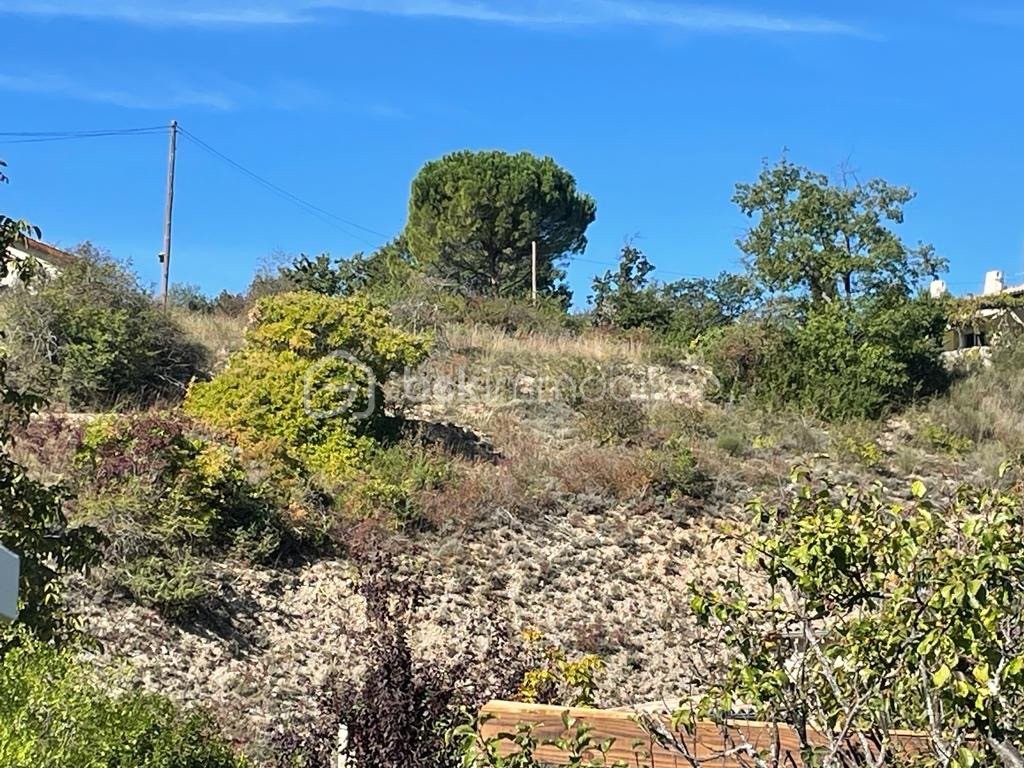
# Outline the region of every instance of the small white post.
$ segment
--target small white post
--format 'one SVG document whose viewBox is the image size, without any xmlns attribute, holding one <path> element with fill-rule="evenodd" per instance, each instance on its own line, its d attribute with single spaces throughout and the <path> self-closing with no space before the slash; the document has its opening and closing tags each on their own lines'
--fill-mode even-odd
<svg viewBox="0 0 1024 768">
<path fill-rule="evenodd" d="M 20 574 L 20 560 L 17 556 L 0 545 L 0 624 L 13 622 L 18 617 L 18 590 Z"/>
<path fill-rule="evenodd" d="M 532 301 L 535 306 L 537 302 L 537 243 L 534 239 L 532 242 Z"/>
<path fill-rule="evenodd" d="M 343 724 L 339 726 L 338 741 L 338 745 L 337 768 L 355 768 L 350 763 L 347 753 L 349 744 L 349 733 L 347 725 Z"/>
</svg>

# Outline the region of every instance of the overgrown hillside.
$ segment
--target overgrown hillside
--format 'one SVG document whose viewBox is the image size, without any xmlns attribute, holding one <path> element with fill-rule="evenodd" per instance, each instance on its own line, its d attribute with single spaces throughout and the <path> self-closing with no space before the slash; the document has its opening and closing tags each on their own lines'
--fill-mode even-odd
<svg viewBox="0 0 1024 768">
<path fill-rule="evenodd" d="M 349 259 L 299 257 L 257 277 L 245 295 L 209 297 L 180 286 L 164 314 L 127 268 L 87 247 L 67 273 L 28 281 L 0 297 L 5 327 L 0 432 L 0 541 L 23 555 L 22 617 L 0 636 L 0 682 L 11 689 L 11 730 L 0 724 L 0 753 L 26 766 L 62 738 L 61 765 L 84 765 L 73 743 L 87 732 L 111 764 L 190 768 L 207 765 L 326 766 L 344 724 L 358 765 L 507 765 L 486 750 L 462 753 L 447 739 L 489 698 L 612 706 L 675 701 L 680 721 L 744 711 L 766 720 L 827 730 L 840 743 L 853 727 L 880 739 L 894 729 L 930 728 L 940 765 L 961 765 L 1007 753 L 1024 728 L 1019 586 L 1024 582 L 1021 486 L 1007 460 L 1024 450 L 1023 346 L 1008 335 L 986 363 L 952 374 L 939 355 L 952 304 L 921 295 L 918 284 L 941 265 L 929 248 L 907 248 L 893 230 L 911 193 L 881 182 L 846 188 L 784 161 L 736 190 L 740 210 L 755 219 L 742 247 L 751 261 L 746 273 L 666 284 L 651 280 L 646 255 L 627 243 L 617 270 L 596 279 L 592 311 L 572 314 L 554 255 L 537 301 L 521 300 L 521 265 L 504 263 L 541 220 L 563 255 L 582 249 L 594 206 L 552 163 L 485 154 L 430 165 L 414 186 L 409 238 Z M 525 211 L 497 222 L 440 194 L 458 188 Z M 53 704 L 49 676 L 72 688 L 63 738 L 32 715 Z M 481 189 L 475 163 L 504 181 Z M 26 225 L 7 222 L 12 243 Z"/>
</svg>

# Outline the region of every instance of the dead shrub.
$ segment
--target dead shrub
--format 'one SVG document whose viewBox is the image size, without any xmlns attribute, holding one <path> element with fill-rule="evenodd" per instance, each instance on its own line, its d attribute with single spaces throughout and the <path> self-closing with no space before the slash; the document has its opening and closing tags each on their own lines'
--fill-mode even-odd
<svg viewBox="0 0 1024 768">
<path fill-rule="evenodd" d="M 563 452 L 554 465 L 554 473 L 560 489 L 571 494 L 593 494 L 612 497 L 619 501 L 630 499 L 645 493 L 652 483 L 651 465 L 645 461 L 646 452 L 621 446 L 582 446 Z"/>
</svg>

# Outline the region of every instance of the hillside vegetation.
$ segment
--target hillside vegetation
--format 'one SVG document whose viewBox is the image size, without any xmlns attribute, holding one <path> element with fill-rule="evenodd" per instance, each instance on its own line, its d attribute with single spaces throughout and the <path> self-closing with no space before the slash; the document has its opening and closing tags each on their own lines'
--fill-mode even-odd
<svg viewBox="0 0 1024 768">
<path fill-rule="evenodd" d="M 472 715 L 489 697 L 614 707 L 659 700 L 677 702 L 679 723 L 742 711 L 761 719 L 821 730 L 839 743 L 854 732 L 878 740 L 899 729 L 926 730 L 934 765 L 1014 764 L 1024 731 L 1022 488 L 1011 459 L 1024 449 L 1024 345 L 1007 335 L 986 364 L 952 375 L 941 362 L 941 339 L 954 309 L 921 293 L 921 282 L 944 267 L 929 246 L 907 247 L 896 232 L 912 193 L 881 181 L 843 185 L 783 160 L 737 188 L 736 203 L 751 220 L 744 273 L 661 284 L 635 244 L 624 245 L 618 268 L 596 278 L 589 311 L 569 313 L 560 257 L 582 250 L 595 206 L 551 160 L 464 153 L 429 165 L 415 183 L 407 234 L 370 255 L 296 257 L 258 275 L 244 296 L 177 287 L 165 315 L 126 267 L 88 247 L 79 249 L 79 267 L 52 280 L 38 275 L 0 297 L 6 353 L 0 362 L 0 542 L 24 557 L 21 619 L 0 637 L 2 707 L 0 751 L 5 766 L 327 766 L 343 723 L 358 766 L 530 766 L 527 756 L 508 763 L 472 736 Z M 524 300 L 517 258 L 540 231 L 548 247 L 539 300 Z M 4 219 L 4 249 L 27 227 Z M 837 766 L 839 756 L 810 753 L 808 763 Z M 62 730 L 37 715 L 61 707 Z"/>
</svg>

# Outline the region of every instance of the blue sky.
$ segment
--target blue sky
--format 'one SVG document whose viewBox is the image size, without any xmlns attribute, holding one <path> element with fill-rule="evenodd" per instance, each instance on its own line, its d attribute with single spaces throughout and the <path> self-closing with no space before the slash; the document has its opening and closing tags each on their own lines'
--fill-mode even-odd
<svg viewBox="0 0 1024 768">
<path fill-rule="evenodd" d="M 5 52 L 0 67 L 0 132 L 129 128 L 164 124 L 173 118 L 211 146 L 320 208 L 365 229 L 306 214 L 185 139 L 180 142 L 173 279 L 213 290 L 244 288 L 258 264 L 274 251 L 345 254 L 373 247 L 403 227 L 410 181 L 424 162 L 460 148 L 526 150 L 555 157 L 599 203 L 587 253 L 569 270 L 578 301 L 585 299 L 592 275 L 614 262 L 624 237 L 635 236 L 664 279 L 736 269 L 745 220 L 730 201 L 735 182 L 755 178 L 763 158 L 776 158 L 787 147 L 792 160 L 831 173 L 846 163 L 863 177 L 878 176 L 913 187 L 920 196 L 908 209 L 905 237 L 932 242 L 952 263 L 949 281 L 956 292 L 979 291 L 985 269 L 1003 268 L 1011 280 L 1024 281 L 1024 154 L 1021 143 L 1024 120 L 1024 10 L 1008 2 L 814 2 L 799 0 L 694 4 L 651 0 L 249 0 L 0 0 Z M 13 183 L 0 192 L 2 210 L 40 224 L 47 239 L 66 246 L 87 239 L 131 260 L 147 284 L 158 278 L 167 140 L 158 134 L 51 143 L 0 144 Z"/>
</svg>

